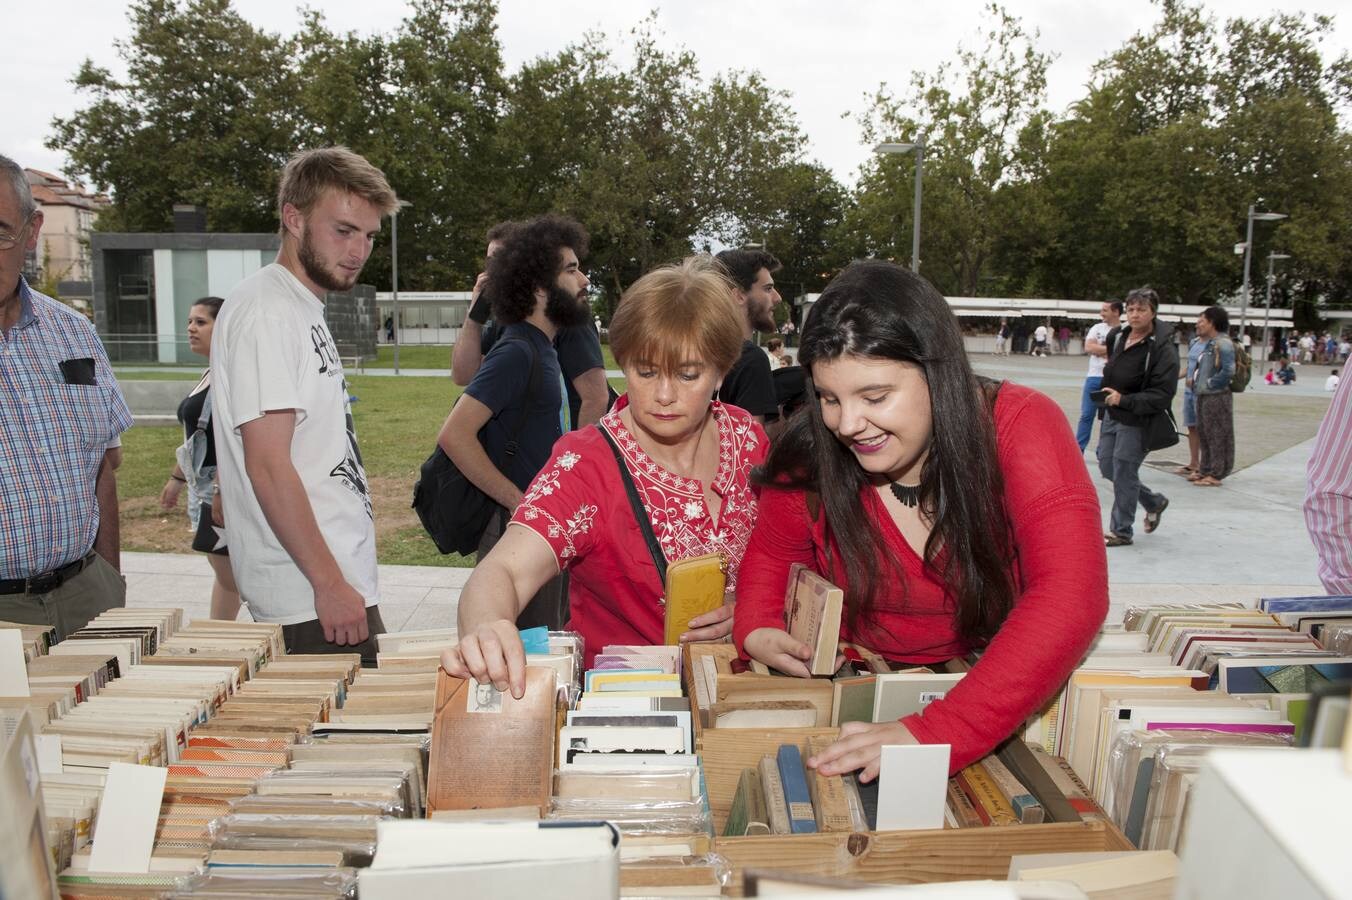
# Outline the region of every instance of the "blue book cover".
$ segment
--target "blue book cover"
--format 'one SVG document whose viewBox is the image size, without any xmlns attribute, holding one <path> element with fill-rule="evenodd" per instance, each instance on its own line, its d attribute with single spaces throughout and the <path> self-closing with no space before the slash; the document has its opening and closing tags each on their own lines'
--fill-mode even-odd
<svg viewBox="0 0 1352 900">
<path fill-rule="evenodd" d="M 1267 598 L 1260 599 L 1259 606 L 1260 611 L 1272 613 L 1315 611 L 1339 611 L 1352 610 L 1352 596 L 1340 595 L 1327 595 L 1323 596 L 1314 596 Z"/>
<path fill-rule="evenodd" d="M 799 748 L 792 744 L 785 744 L 778 747 L 777 762 L 789 814 L 791 833 L 813 833 L 817 831 L 815 814 L 807 784 L 804 766 Z"/>
</svg>

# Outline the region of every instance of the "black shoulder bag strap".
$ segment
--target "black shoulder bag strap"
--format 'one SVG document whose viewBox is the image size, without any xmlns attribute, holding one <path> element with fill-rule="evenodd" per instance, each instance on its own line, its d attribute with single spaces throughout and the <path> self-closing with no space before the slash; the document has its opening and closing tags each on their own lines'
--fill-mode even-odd
<svg viewBox="0 0 1352 900">
<path fill-rule="evenodd" d="M 653 531 L 650 520 L 639 496 L 637 489 L 625 463 L 620 448 L 608 431 L 598 422 L 595 426 L 609 444 L 617 464 L 631 508 L 654 563 L 661 582 L 665 586 L 667 567 L 667 561 L 660 545 Z"/>
<path fill-rule="evenodd" d="M 526 344 L 532 355 L 531 360 L 531 367 L 526 390 L 515 427 L 503 448 L 507 458 L 507 464 L 515 456 L 519 449 L 519 439 L 529 416 L 530 408 L 530 402 L 537 387 L 539 370 L 539 351 L 528 341 L 523 340 L 519 342 Z"/>
</svg>

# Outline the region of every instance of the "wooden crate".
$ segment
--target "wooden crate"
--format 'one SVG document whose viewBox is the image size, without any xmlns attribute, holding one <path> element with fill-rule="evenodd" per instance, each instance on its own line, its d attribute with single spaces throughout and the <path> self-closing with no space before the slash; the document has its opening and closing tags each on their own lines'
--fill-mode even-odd
<svg viewBox="0 0 1352 900">
<path fill-rule="evenodd" d="M 715 838 L 715 851 L 727 859 L 734 871 L 726 892 L 730 896 L 741 896 L 743 870 L 750 868 L 787 871 L 883 884 L 909 884 L 982 879 L 1005 880 L 1011 856 L 1030 853 L 1124 850 L 1134 849 L 1116 829 L 1098 822 L 1092 823 L 1005 826 L 1001 827 L 843 834 L 838 833 L 727 838 Z"/>
<path fill-rule="evenodd" d="M 1098 822 L 1006 826 L 1002 827 L 861 833 L 836 833 L 725 838 L 721 836 L 742 769 L 756 765 L 764 755 L 774 755 L 781 743 L 804 744 L 809 737 L 834 738 L 839 730 L 832 728 L 807 729 L 711 729 L 703 732 L 701 751 L 715 834 L 715 851 L 727 858 L 735 871 L 729 889 L 732 896 L 740 896 L 744 868 L 774 869 L 878 883 L 921 883 L 973 879 L 1005 879 L 1011 855 L 1030 853 L 1123 850 L 1135 849 L 1113 825 Z"/>
</svg>

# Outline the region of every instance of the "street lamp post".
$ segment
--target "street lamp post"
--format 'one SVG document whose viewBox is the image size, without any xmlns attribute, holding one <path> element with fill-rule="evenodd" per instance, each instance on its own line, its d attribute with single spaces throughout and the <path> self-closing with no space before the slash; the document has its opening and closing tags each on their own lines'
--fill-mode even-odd
<svg viewBox="0 0 1352 900">
<path fill-rule="evenodd" d="M 922 195 L 923 160 L 925 145 L 923 134 L 912 143 L 883 143 L 876 146 L 874 152 L 881 155 L 914 152 L 915 160 L 913 224 L 911 270 L 918 273 L 920 260 L 920 234 Z"/>
<path fill-rule="evenodd" d="M 412 207 L 412 202 L 400 200 L 397 208 L 391 213 L 392 241 L 392 298 L 393 342 L 393 362 L 394 374 L 398 375 L 400 371 L 399 359 L 400 339 L 400 323 L 398 301 L 398 234 L 397 225 L 399 212 L 403 209 Z"/>
<path fill-rule="evenodd" d="M 1261 361 L 1266 362 L 1269 351 L 1269 324 L 1273 287 L 1275 282 L 1274 265 L 1275 260 L 1283 260 L 1291 258 L 1290 255 L 1270 252 L 1268 256 L 1267 294 L 1263 330 L 1263 355 Z"/>
<path fill-rule="evenodd" d="M 1287 218 L 1286 214 L 1281 213 L 1256 211 L 1254 206 L 1250 205 L 1248 209 L 1246 239 L 1244 246 L 1244 269 L 1241 312 L 1239 334 L 1242 342 L 1246 321 L 1247 309 L 1250 297 L 1250 266 L 1252 250 L 1254 221 L 1274 221 Z"/>
</svg>

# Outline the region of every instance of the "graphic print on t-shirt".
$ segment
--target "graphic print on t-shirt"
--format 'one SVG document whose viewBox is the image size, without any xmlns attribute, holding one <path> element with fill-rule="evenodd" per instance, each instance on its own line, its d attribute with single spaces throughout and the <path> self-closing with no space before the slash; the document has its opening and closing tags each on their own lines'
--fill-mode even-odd
<svg viewBox="0 0 1352 900">
<path fill-rule="evenodd" d="M 310 334 L 314 352 L 319 360 L 317 371 L 321 374 L 330 376 L 341 374 L 341 362 L 327 328 L 317 325 L 313 325 L 310 330 Z"/>
<path fill-rule="evenodd" d="M 349 399 L 345 399 L 346 451 L 344 459 L 330 471 L 330 476 L 339 478 L 347 489 L 362 499 L 368 517 L 373 520 L 373 512 L 372 503 L 355 434 L 354 420 L 351 411 Z M 345 398 L 351 397 L 344 379 L 343 392 Z"/>
</svg>

